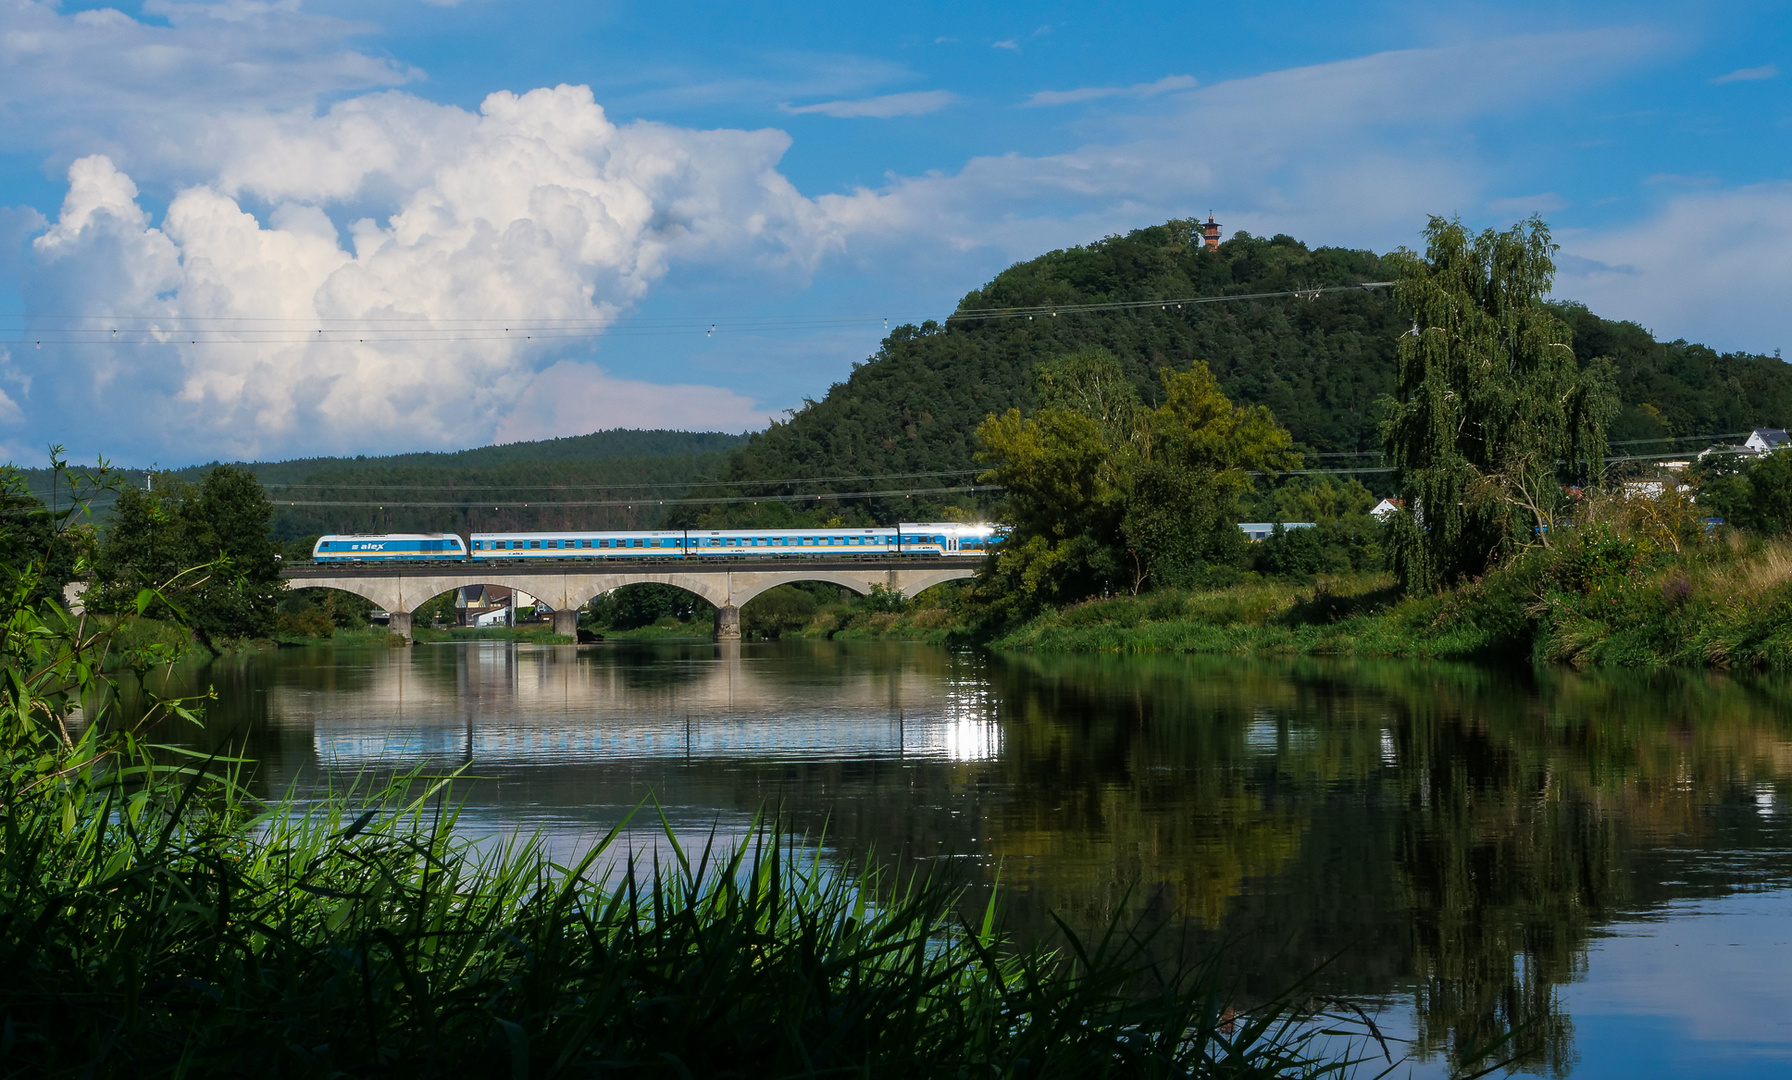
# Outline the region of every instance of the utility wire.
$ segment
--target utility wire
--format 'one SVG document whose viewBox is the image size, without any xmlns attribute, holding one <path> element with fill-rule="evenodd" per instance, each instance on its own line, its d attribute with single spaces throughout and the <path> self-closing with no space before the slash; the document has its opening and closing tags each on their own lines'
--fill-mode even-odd
<svg viewBox="0 0 1792 1080">
<path fill-rule="evenodd" d="M 864 313 L 843 313 L 834 315 L 788 316 L 745 316 L 718 320 L 587 318 L 436 318 L 425 316 L 368 316 L 348 318 L 256 316 L 172 316 L 62 315 L 0 316 L 0 321 L 13 321 L 14 338 L 0 339 L 0 345 L 103 344 L 162 346 L 427 343 L 590 339 L 601 336 L 756 334 L 881 323 L 887 329 L 889 317 Z M 946 317 L 946 322 L 989 321 L 1156 309 L 1167 311 L 1194 306 L 1290 297 L 1312 299 L 1328 294 L 1389 288 L 1393 282 L 1370 282 L 1353 285 L 1214 296 L 1024 307 L 959 309 Z M 21 322 L 63 324 L 33 333 Z"/>
<path fill-rule="evenodd" d="M 449 501 L 412 501 L 273 499 L 276 505 L 320 507 L 431 508 L 555 508 L 656 505 L 702 505 L 753 502 L 799 502 L 1006 490 L 1002 485 L 961 485 L 941 487 L 775 495 L 612 499 L 604 500 L 541 500 L 488 503 L 473 499 Z M 644 490 L 717 486 L 756 486 L 773 487 L 828 482 L 908 479 L 941 476 L 968 476 L 982 470 L 964 470 L 896 474 L 802 478 L 767 481 L 744 481 L 617 485 L 468 485 L 466 490 Z M 1261 477 L 1382 474 L 1399 470 L 1394 466 L 1329 469 L 1295 469 L 1276 472 L 1253 471 L 1248 474 Z M 264 487 L 310 487 L 343 490 L 458 491 L 446 485 L 384 485 L 271 484 Z M 1602 459 L 1607 463 L 1634 461 L 1670 460 L 1687 456 L 1688 450 L 1651 454 L 1610 455 Z M 1748 451 L 1714 446 L 1703 453 L 1736 456 Z M 29 494 L 47 500 L 49 492 L 28 488 Z M 89 504 L 101 510 L 112 503 L 95 501 Z M 1664 441 L 1652 439 L 1623 441 L 1629 443 Z M 1718 438 L 1731 436 L 1699 436 L 1686 438 Z"/>
<path fill-rule="evenodd" d="M 1028 307 L 961 309 L 948 316 L 948 320 L 973 320 L 1054 317 L 1062 315 L 1159 308 L 1166 310 L 1191 306 L 1288 297 L 1315 299 L 1324 294 L 1369 290 L 1391 287 L 1395 282 L 1385 281 L 1341 286 L 1332 286 L 1259 293 L 1081 304 L 1040 305 Z"/>
<path fill-rule="evenodd" d="M 615 484 L 598 481 L 581 484 L 525 485 L 498 483 L 489 484 L 429 485 L 339 484 L 323 481 L 263 483 L 265 489 L 321 488 L 335 490 L 406 490 L 429 491 L 460 490 L 622 490 L 706 487 L 777 486 L 837 482 L 853 482 L 974 475 L 983 469 L 961 470 L 872 475 L 811 477 L 774 480 L 744 480 L 732 481 L 712 480 L 668 481 L 653 483 Z"/>
<path fill-rule="evenodd" d="M 275 505 L 318 507 L 437 508 L 482 509 L 489 505 L 492 509 L 543 508 L 555 509 L 585 507 L 631 507 L 661 505 L 703 505 L 769 502 L 803 503 L 938 494 L 1003 490 L 1000 485 L 963 485 L 963 486 L 789 495 L 733 496 L 718 498 L 690 498 L 532 502 L 507 502 L 491 503 L 466 501 L 444 502 L 390 502 L 378 503 L 363 501 L 276 501 Z"/>
</svg>

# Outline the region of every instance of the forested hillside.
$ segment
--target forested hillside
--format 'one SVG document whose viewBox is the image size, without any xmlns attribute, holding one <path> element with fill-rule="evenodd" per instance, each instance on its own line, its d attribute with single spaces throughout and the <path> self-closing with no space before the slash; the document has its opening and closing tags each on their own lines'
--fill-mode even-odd
<svg viewBox="0 0 1792 1080">
<path fill-rule="evenodd" d="M 693 480 L 717 476 L 725 464 L 724 452 L 743 443 L 743 437 L 724 433 L 613 429 L 575 437 L 492 446 L 451 453 L 418 453 L 376 458 L 326 458 L 251 466 L 267 487 L 276 508 L 275 532 L 285 540 L 325 532 L 458 531 L 564 528 L 656 528 L 664 522 L 666 509 L 661 500 L 680 497 Z"/>
<path fill-rule="evenodd" d="M 939 473 L 884 485 L 922 487 L 962 480 L 975 471 L 973 429 L 988 413 L 1029 404 L 1039 363 L 1091 345 L 1111 350 L 1149 403 L 1161 391 L 1156 369 L 1206 361 L 1234 402 L 1267 405 L 1308 453 L 1367 455 L 1327 463 L 1371 465 L 1380 446 L 1378 400 L 1394 388 L 1396 339 L 1408 327 L 1385 288 L 1194 305 L 1010 319 L 962 317 L 979 309 L 1140 301 L 1292 291 L 1386 280 L 1382 258 L 1370 252 L 1306 246 L 1287 236 L 1262 239 L 1239 232 L 1212 253 L 1203 250 L 1194 222 L 1175 221 L 1018 263 L 963 299 L 947 322 L 899 327 L 849 378 L 732 453 L 726 477 L 743 485 L 730 492 L 868 491 L 866 476 Z M 1616 442 L 1667 436 L 1709 436 L 1792 422 L 1792 369 L 1775 357 L 1723 354 L 1689 342 L 1659 343 L 1637 324 L 1606 321 L 1574 304 L 1560 307 L 1574 328 L 1577 357 L 1609 356 L 1617 363 L 1623 411 L 1610 432 Z M 975 495 L 949 495 L 901 500 L 852 500 L 831 513 L 913 516 L 975 501 Z M 823 477 L 847 478 L 792 487 L 771 481 Z M 739 517 L 738 505 L 708 516 Z"/>
<path fill-rule="evenodd" d="M 668 509 L 661 501 L 684 495 L 692 481 L 718 476 L 726 464 L 726 452 L 745 440 L 728 433 L 614 429 L 569 438 L 508 444 L 454 452 L 248 463 L 276 506 L 272 530 L 284 541 L 326 532 L 449 531 L 555 528 L 653 528 L 663 523 Z M 46 469 L 24 470 L 32 491 L 48 502 L 54 497 Z M 214 464 L 171 470 L 163 475 L 196 483 Z M 122 469 L 124 482 L 139 487 L 146 481 L 143 468 Z M 95 510 L 105 516 L 113 500 L 106 496 L 95 501 Z"/>
</svg>

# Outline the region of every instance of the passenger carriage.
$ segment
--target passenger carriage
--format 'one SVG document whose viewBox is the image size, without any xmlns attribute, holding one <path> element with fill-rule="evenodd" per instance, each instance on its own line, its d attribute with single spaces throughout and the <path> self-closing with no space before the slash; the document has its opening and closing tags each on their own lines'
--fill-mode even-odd
<svg viewBox="0 0 1792 1080">
<path fill-rule="evenodd" d="M 905 523 L 896 528 L 757 530 L 722 530 L 526 533 L 474 533 L 470 556 L 473 561 L 616 560 L 762 558 L 844 558 L 897 555 L 980 556 L 1001 540 L 993 526 L 952 523 Z"/>
</svg>

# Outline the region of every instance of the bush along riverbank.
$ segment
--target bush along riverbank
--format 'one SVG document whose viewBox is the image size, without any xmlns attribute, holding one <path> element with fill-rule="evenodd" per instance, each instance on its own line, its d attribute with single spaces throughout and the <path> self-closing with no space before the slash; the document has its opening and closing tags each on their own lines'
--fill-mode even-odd
<svg viewBox="0 0 1792 1080">
<path fill-rule="evenodd" d="M 785 837 L 777 822 L 761 822 L 737 845 L 687 852 L 667 826 L 662 861 L 622 861 L 614 832 L 567 866 L 528 841 L 496 846 L 457 831 L 448 781 L 408 777 L 379 790 L 351 790 L 306 803 L 259 804 L 235 780 L 252 762 L 205 761 L 152 743 L 159 718 L 202 722 L 198 701 L 163 700 L 135 719 L 93 705 L 116 700 L 100 664 L 114 633 L 17 588 L 4 590 L 0 659 L 12 676 L 0 693 L 0 940 L 9 976 L 0 982 L 0 1072 L 23 1076 L 733 1076 L 1324 1077 L 1350 1072 L 1350 1055 L 1378 1045 L 1340 1042 L 1331 998 L 1232 1001 L 1209 967 L 1170 974 L 1151 964 L 1141 935 L 1127 928 L 1053 948 L 1017 945 L 1005 935 L 998 899 L 967 920 L 947 882 L 825 862 L 821 846 Z"/>
<path fill-rule="evenodd" d="M 1009 650 L 1338 655 L 1432 659 L 1513 659 L 1578 666 L 1646 667 L 1677 666 L 1768 669 L 1792 667 L 1792 539 L 1765 540 L 1731 532 L 1677 548 L 1595 523 L 1568 536 L 1554 548 L 1531 548 L 1481 578 L 1430 594 L 1402 595 L 1389 575 L 1342 575 L 1309 585 L 1257 580 L 1210 592 L 1169 591 L 1085 602 L 1049 611 L 992 638 L 992 647 Z"/>
</svg>

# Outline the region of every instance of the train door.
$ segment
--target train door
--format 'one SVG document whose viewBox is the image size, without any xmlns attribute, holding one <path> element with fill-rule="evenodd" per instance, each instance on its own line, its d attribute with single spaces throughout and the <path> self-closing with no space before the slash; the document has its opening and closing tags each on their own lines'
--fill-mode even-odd
<svg viewBox="0 0 1792 1080">
<path fill-rule="evenodd" d="M 955 553 L 959 551 L 959 537 L 955 534 L 944 537 L 945 546 L 944 549 L 947 553 Z"/>
</svg>

